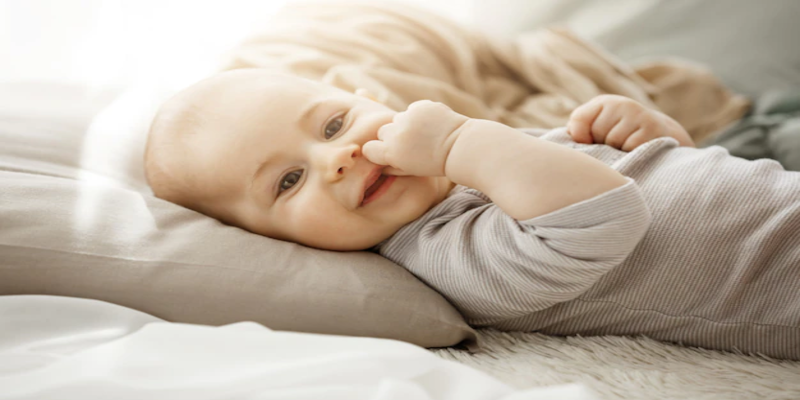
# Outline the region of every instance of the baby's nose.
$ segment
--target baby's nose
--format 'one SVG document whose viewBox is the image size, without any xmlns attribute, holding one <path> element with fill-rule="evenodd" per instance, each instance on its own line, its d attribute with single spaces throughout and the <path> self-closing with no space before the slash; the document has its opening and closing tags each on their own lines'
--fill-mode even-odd
<svg viewBox="0 0 800 400">
<path fill-rule="evenodd" d="M 360 146 L 355 144 L 351 144 L 346 146 L 342 146 L 338 148 L 330 149 L 326 149 L 328 153 L 326 157 L 322 157 L 319 159 L 324 159 L 327 165 L 322 166 L 326 169 L 326 175 L 330 174 L 329 179 L 337 179 L 342 176 L 351 168 L 355 165 L 357 158 L 361 156 Z"/>
</svg>

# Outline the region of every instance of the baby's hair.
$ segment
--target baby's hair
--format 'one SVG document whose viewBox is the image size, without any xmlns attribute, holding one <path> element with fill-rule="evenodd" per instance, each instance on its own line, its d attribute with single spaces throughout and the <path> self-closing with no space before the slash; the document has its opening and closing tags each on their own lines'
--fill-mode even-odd
<svg viewBox="0 0 800 400">
<path fill-rule="evenodd" d="M 175 160 L 189 156 L 188 142 L 204 128 L 205 121 L 198 105 L 186 100 L 184 96 L 179 94 L 166 102 L 158 111 L 151 124 L 148 134 L 144 157 L 145 176 L 148 184 L 156 197 L 199 211 L 200 203 L 191 195 L 198 184 L 196 176 L 188 168 L 179 169 L 174 167 Z"/>
</svg>

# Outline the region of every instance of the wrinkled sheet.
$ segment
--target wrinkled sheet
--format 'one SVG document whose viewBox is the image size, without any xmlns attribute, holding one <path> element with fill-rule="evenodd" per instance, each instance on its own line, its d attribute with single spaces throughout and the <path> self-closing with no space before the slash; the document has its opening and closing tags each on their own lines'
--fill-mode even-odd
<svg viewBox="0 0 800 400">
<path fill-rule="evenodd" d="M 349 91 L 365 87 L 390 108 L 402 110 L 415 100 L 427 99 L 442 102 L 468 117 L 495 120 L 516 128 L 555 128 L 565 125 L 570 113 L 579 105 L 600 94 L 626 95 L 673 117 L 699 142 L 741 117 L 750 106 L 747 99 L 730 91 L 706 68 L 695 63 L 672 59 L 631 66 L 565 28 L 550 27 L 524 33 L 512 38 L 491 37 L 434 13 L 398 3 L 353 1 L 322 2 L 307 1 L 284 6 L 265 26 L 227 54 L 220 69 L 265 68 L 324 82 Z"/>
<path fill-rule="evenodd" d="M 484 373 L 458 363 L 441 359 L 423 348 L 395 340 L 272 331 L 258 324 L 246 322 L 220 327 L 169 323 L 144 313 L 101 301 L 55 296 L 0 296 L 0 399 L 116 399 L 281 399 L 372 400 L 447 399 L 457 400 L 596 399 L 584 385 L 573 384 L 523 390 L 516 390 Z"/>
</svg>

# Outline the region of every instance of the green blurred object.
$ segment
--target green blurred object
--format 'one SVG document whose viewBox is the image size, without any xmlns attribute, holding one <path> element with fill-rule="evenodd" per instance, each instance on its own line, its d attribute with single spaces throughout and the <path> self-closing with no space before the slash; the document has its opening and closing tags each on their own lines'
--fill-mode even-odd
<svg viewBox="0 0 800 400">
<path fill-rule="evenodd" d="M 727 128 L 714 139 L 702 146 L 718 145 L 727 148 L 732 155 L 751 160 L 766 158 L 774 159 L 781 163 L 786 170 L 800 171 L 800 91 L 792 90 L 777 90 L 768 92 L 756 99 L 750 112 L 737 123 Z"/>
</svg>

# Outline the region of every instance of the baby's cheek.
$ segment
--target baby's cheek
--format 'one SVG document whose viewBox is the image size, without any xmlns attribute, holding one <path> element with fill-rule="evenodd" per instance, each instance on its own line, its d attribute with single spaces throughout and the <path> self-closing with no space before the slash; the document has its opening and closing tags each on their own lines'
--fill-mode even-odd
<svg viewBox="0 0 800 400">
<path fill-rule="evenodd" d="M 297 200 L 288 215 L 287 223 L 292 224 L 292 228 L 298 236 L 305 238 L 316 238 L 322 236 L 330 236 L 348 230 L 352 224 L 345 210 L 340 206 L 323 198 L 319 199 L 313 199 L 310 195 L 302 198 L 292 199 Z"/>
</svg>

